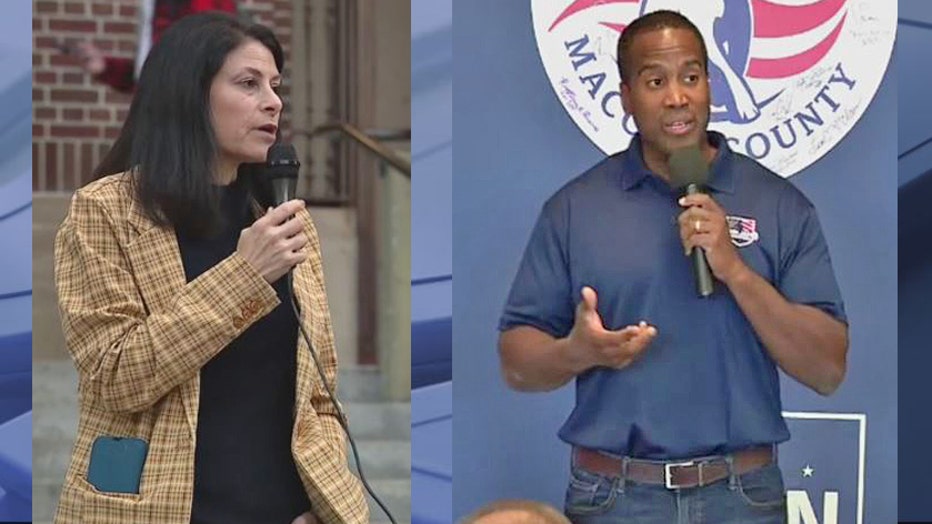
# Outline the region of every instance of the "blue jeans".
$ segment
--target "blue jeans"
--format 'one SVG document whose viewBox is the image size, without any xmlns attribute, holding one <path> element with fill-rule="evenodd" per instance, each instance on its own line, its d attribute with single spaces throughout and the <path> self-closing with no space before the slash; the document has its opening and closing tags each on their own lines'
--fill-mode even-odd
<svg viewBox="0 0 932 524">
<path fill-rule="evenodd" d="M 611 478 L 583 470 L 573 465 L 565 502 L 565 513 L 574 524 L 630 523 L 645 524 L 782 524 L 787 521 L 786 497 L 781 472 L 776 462 L 743 475 L 731 474 L 728 478 L 705 486 L 694 488 L 668 489 L 664 486 L 637 483 L 620 477 Z"/>
</svg>

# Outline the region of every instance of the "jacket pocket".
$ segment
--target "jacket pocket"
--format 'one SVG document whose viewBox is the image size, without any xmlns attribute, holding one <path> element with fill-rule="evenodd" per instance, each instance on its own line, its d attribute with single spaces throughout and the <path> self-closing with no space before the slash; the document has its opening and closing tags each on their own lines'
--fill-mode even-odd
<svg viewBox="0 0 932 524">
<path fill-rule="evenodd" d="M 88 524 L 148 524 L 152 523 L 151 501 L 143 494 L 114 493 L 99 491 L 82 476 L 76 476 L 71 481 L 81 496 L 81 521 Z"/>
</svg>

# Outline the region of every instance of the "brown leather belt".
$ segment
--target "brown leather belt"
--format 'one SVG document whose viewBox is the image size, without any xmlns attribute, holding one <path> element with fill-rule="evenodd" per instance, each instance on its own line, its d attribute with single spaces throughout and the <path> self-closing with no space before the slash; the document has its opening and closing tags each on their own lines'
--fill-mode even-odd
<svg viewBox="0 0 932 524">
<path fill-rule="evenodd" d="M 670 489 L 701 487 L 726 478 L 730 475 L 727 459 L 723 456 L 698 458 L 693 460 L 664 462 L 658 461 L 650 461 L 628 458 L 625 478 L 639 483 L 663 485 Z M 613 478 L 622 476 L 623 459 L 611 457 L 592 450 L 578 447 L 574 449 L 576 466 L 589 472 Z M 743 450 L 731 454 L 733 471 L 738 476 L 765 466 L 773 462 L 774 458 L 772 447 L 768 446 Z"/>
</svg>

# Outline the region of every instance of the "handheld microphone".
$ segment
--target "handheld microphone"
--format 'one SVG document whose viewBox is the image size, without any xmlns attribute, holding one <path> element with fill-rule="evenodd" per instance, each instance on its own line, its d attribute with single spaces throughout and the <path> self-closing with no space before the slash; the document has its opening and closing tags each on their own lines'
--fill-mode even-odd
<svg viewBox="0 0 932 524">
<path fill-rule="evenodd" d="M 267 185 L 272 193 L 271 197 L 274 206 L 278 206 L 295 198 L 298 173 L 300 165 L 295 148 L 292 144 L 277 141 L 268 149 L 266 163 L 262 166 Z M 288 279 L 288 288 L 292 290 L 292 270 L 289 270 L 287 275 Z"/>
<path fill-rule="evenodd" d="M 681 190 L 682 195 L 689 195 L 706 192 L 704 186 L 708 179 L 709 169 L 697 145 L 679 149 L 672 152 L 669 159 L 669 163 L 672 185 Z M 711 271 L 703 248 L 697 246 L 692 251 L 691 255 L 696 283 L 696 290 L 699 297 L 704 298 L 709 296 L 713 293 L 714 287 Z"/>
<path fill-rule="evenodd" d="M 286 143 L 276 142 L 268 149 L 266 162 L 263 166 L 264 176 L 271 191 L 274 205 L 278 206 L 295 198 L 298 170 L 300 166 L 294 146 Z M 308 346 L 319 377 L 337 414 L 337 420 L 344 430 L 351 447 L 358 473 L 363 486 L 389 518 L 390 522 L 395 523 L 395 518 L 370 486 L 364 474 L 354 438 L 350 432 L 346 417 L 336 400 L 335 395 L 328 384 L 315 347 L 301 319 L 300 309 L 294 291 L 293 270 L 289 270 L 286 276 L 288 289 L 291 295 L 291 303 L 300 331 Z"/>
<path fill-rule="evenodd" d="M 286 143 L 277 142 L 268 149 L 267 158 L 264 168 L 265 174 L 272 192 L 272 197 L 275 207 L 295 198 L 298 170 L 300 166 L 294 146 Z"/>
</svg>

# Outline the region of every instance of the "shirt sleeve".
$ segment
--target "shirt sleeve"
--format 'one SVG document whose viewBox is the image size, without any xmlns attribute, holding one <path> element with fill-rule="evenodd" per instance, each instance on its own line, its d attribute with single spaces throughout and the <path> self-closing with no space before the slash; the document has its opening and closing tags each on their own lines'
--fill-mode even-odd
<svg viewBox="0 0 932 524">
<path fill-rule="evenodd" d="M 568 234 L 568 214 L 564 201 L 552 199 L 544 207 L 535 225 L 507 299 L 499 325 L 501 331 L 524 325 L 534 327 L 558 338 L 567 335 L 572 327 L 574 311 L 571 278 L 568 262 L 567 240 Z"/>
<path fill-rule="evenodd" d="M 842 298 L 834 273 L 829 252 L 815 208 L 797 189 L 791 187 L 782 196 L 779 209 L 781 229 L 781 246 L 778 288 L 785 298 L 791 302 L 813 306 L 846 323 L 847 319 Z"/>
</svg>

